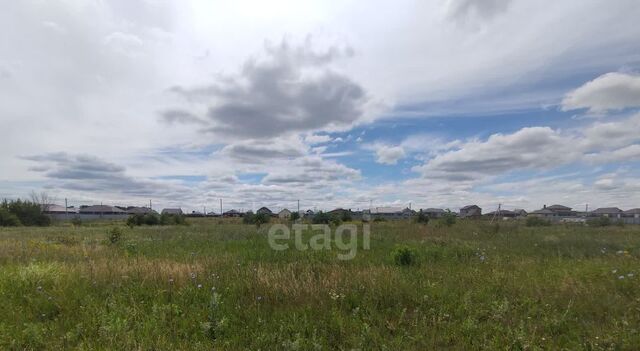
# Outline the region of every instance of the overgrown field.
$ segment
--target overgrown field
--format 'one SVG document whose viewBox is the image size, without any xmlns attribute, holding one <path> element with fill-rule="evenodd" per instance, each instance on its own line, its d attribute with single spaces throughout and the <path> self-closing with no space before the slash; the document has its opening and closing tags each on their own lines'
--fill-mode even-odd
<svg viewBox="0 0 640 351">
<path fill-rule="evenodd" d="M 640 348 L 640 228 L 634 226 L 597 228 L 562 225 L 532 228 L 514 223 L 459 222 L 451 227 L 400 222 L 372 223 L 370 251 L 360 247 L 354 260 L 337 260 L 338 249 L 318 251 L 271 250 L 266 237 L 268 225 L 260 227 L 210 220 L 191 220 L 189 226 L 145 227 L 127 228 L 121 223 L 74 227 L 62 224 L 44 228 L 0 228 L 0 349 L 38 349 L 209 350 L 213 349 L 314 350 L 496 349 L 595 350 L 605 349 L 636 350 Z M 391 253 L 400 245 L 415 255 L 412 265 L 399 265 Z M 122 227 L 122 236 L 112 244 L 107 233 L 114 226 Z"/>
</svg>

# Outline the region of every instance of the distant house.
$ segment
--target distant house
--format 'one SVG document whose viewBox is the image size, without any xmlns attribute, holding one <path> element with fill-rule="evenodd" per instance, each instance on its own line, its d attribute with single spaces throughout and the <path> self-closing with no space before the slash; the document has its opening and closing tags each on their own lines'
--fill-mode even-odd
<svg viewBox="0 0 640 351">
<path fill-rule="evenodd" d="M 265 214 L 271 216 L 273 216 L 274 215 L 272 211 L 266 207 L 262 207 L 255 212 L 258 214 Z"/>
<path fill-rule="evenodd" d="M 206 215 L 202 212 L 198 211 L 193 211 L 186 216 L 191 217 L 203 217 Z"/>
<path fill-rule="evenodd" d="M 475 205 L 470 205 L 460 208 L 459 215 L 463 218 L 476 217 L 480 217 L 482 214 L 482 210 L 479 206 Z"/>
<path fill-rule="evenodd" d="M 292 212 L 289 210 L 285 208 L 278 213 L 278 217 L 281 219 L 287 220 L 291 218 L 291 216 Z"/>
<path fill-rule="evenodd" d="M 183 215 L 183 212 L 181 208 L 165 208 L 167 209 L 163 209 L 161 213 L 163 214 L 174 215 Z"/>
<path fill-rule="evenodd" d="M 43 213 L 46 214 L 55 215 L 69 213 L 77 213 L 77 210 L 74 208 L 66 208 L 63 206 L 58 205 L 54 204 L 48 204 L 50 205 L 45 205 L 43 208 Z"/>
<path fill-rule="evenodd" d="M 303 214 L 303 217 L 307 218 L 311 218 L 312 217 L 315 215 L 314 211 L 310 209 L 306 210 Z"/>
<path fill-rule="evenodd" d="M 576 216 L 577 212 L 572 210 L 572 208 L 566 206 L 560 205 L 556 205 L 548 206 L 544 205 L 542 209 L 531 212 L 531 215 L 539 217 L 548 218 L 553 218 L 572 217 Z"/>
<path fill-rule="evenodd" d="M 590 213 L 594 216 L 602 217 L 615 218 L 621 218 L 624 212 L 620 209 L 616 207 L 610 207 L 606 208 L 598 208 Z"/>
<path fill-rule="evenodd" d="M 507 218 L 514 218 L 518 216 L 516 212 L 508 210 L 504 210 L 500 209 L 502 210 L 490 212 L 485 214 L 486 217 Z"/>
<path fill-rule="evenodd" d="M 378 207 L 368 210 L 363 210 L 363 218 L 368 215 L 374 219 L 377 218 L 388 220 L 393 220 L 406 219 L 412 217 L 416 212 L 408 208 L 396 207 Z"/>
<path fill-rule="evenodd" d="M 142 215 L 147 214 L 157 214 L 157 212 L 147 207 L 136 207 L 130 206 L 132 207 L 127 207 L 126 210 L 127 214 L 134 215 L 138 214 Z"/>
<path fill-rule="evenodd" d="M 516 215 L 516 217 L 526 217 L 528 214 L 526 210 L 522 209 L 516 209 L 513 211 Z"/>
<path fill-rule="evenodd" d="M 636 209 L 631 209 L 624 212 L 624 216 L 627 217 L 640 218 L 640 208 L 634 208 Z"/>
<path fill-rule="evenodd" d="M 223 217 L 242 217 L 244 214 L 241 212 L 234 209 L 232 209 L 223 213 Z"/>
<path fill-rule="evenodd" d="M 113 206 L 103 205 L 93 205 L 91 206 L 84 206 L 80 208 L 79 212 L 80 214 L 103 215 L 126 215 L 127 212 L 119 208 Z"/>
<path fill-rule="evenodd" d="M 553 212 L 555 216 L 562 217 L 576 216 L 576 212 L 571 210 L 573 209 L 572 208 L 565 206 L 555 204 L 557 205 L 553 205 L 546 207 L 545 205 L 544 209 L 545 208 L 552 211 Z"/>
<path fill-rule="evenodd" d="M 421 211 L 430 218 L 439 218 L 443 216 L 446 212 L 445 210 L 437 208 L 428 208 Z"/>
</svg>

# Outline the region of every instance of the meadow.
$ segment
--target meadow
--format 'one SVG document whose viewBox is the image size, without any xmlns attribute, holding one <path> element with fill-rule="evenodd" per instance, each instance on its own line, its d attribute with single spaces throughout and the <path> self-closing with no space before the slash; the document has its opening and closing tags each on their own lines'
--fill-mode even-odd
<svg viewBox="0 0 640 351">
<path fill-rule="evenodd" d="M 461 221 L 450 227 L 433 222 L 424 225 L 408 222 L 371 223 L 370 250 L 359 250 L 353 260 L 338 260 L 336 248 L 321 251 L 271 250 L 266 237 L 269 225 L 258 227 L 220 219 L 190 219 L 187 226 L 145 226 L 130 228 L 121 223 L 98 223 L 76 226 L 62 222 L 49 227 L 0 228 L 0 350 L 213 350 L 439 350 L 637 350 L 640 346 L 640 230 L 638 226 L 592 228 L 568 225 L 529 228 L 518 222 L 492 224 L 482 221 Z M 398 265 L 392 253 L 399 247 L 407 247 L 414 255 L 412 264 Z M 123 235 L 110 241 L 110 232 L 115 227 L 121 228 Z"/>
</svg>

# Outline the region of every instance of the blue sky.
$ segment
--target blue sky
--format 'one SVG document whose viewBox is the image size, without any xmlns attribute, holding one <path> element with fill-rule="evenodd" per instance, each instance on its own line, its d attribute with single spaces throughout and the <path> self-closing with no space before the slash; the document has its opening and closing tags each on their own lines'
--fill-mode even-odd
<svg viewBox="0 0 640 351">
<path fill-rule="evenodd" d="M 499 206 L 532 210 L 554 202 L 574 207 L 640 207 L 640 186 L 636 181 L 640 168 L 640 36 L 638 1 L 571 0 L 552 4 L 529 0 L 335 1 L 238 1 L 192 0 L 183 2 L 118 0 L 52 4 L 28 0 L 4 5 L 0 18 L 0 29 L 8 35 L 0 46 L 0 139 L 4 141 L 0 154 L 0 197 L 28 197 L 32 191 L 44 191 L 59 202 L 66 198 L 76 205 L 96 203 L 142 205 L 151 200 L 160 207 L 217 208 L 222 198 L 226 208 L 248 209 L 263 205 L 277 209 L 296 206 L 299 199 L 303 208 L 397 206 L 457 208 L 476 203 L 489 210 Z"/>
</svg>

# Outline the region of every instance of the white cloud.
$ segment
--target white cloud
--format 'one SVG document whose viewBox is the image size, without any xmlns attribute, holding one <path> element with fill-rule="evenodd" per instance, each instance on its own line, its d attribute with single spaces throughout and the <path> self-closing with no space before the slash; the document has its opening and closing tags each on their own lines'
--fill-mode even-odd
<svg viewBox="0 0 640 351">
<path fill-rule="evenodd" d="M 405 153 L 404 149 L 400 146 L 392 146 L 380 144 L 374 146 L 376 155 L 376 162 L 383 164 L 391 165 L 395 165 L 401 159 L 405 157 Z"/>
<path fill-rule="evenodd" d="M 601 113 L 610 110 L 618 110 L 629 108 L 640 107 L 640 76 L 622 73 L 613 72 L 602 75 L 567 94 L 562 101 L 562 109 L 566 111 L 570 110 L 586 108 L 593 113 Z"/>
<path fill-rule="evenodd" d="M 307 135 L 305 138 L 305 142 L 309 144 L 316 144 L 325 143 L 332 140 L 330 136 L 326 134 L 322 135 L 316 134 L 310 134 L 312 135 Z"/>
</svg>

